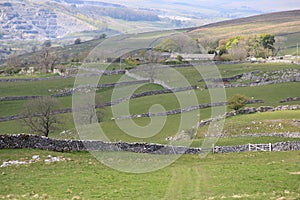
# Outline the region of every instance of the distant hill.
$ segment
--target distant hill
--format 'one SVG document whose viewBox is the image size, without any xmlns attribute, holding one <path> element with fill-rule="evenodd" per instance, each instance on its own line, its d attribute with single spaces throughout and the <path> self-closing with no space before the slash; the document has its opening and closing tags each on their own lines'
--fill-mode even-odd
<svg viewBox="0 0 300 200">
<path fill-rule="evenodd" d="M 2 0 L 0 4 L 0 40 L 15 39 L 27 40 L 25 39 L 39 40 L 61 38 L 68 36 L 78 35 L 78 32 L 98 30 L 106 31 L 110 30 L 121 33 L 136 33 L 188 27 L 196 26 L 222 20 L 235 18 L 263 13 L 261 10 L 238 5 L 233 7 L 229 6 L 227 1 L 223 0 L 219 3 L 212 1 L 204 4 L 194 1 L 187 2 L 179 0 L 174 1 L 160 0 L 162 1 L 155 0 L 151 1 L 143 0 L 139 1 L 127 0 L 126 2 L 118 0 L 52 0 L 44 1 L 22 0 Z"/>
<path fill-rule="evenodd" d="M 189 35 L 193 37 L 198 39 L 203 46 L 212 45 L 208 43 L 214 43 L 221 39 L 225 39 L 231 37 L 239 35 L 251 35 L 255 34 L 268 33 L 275 34 L 277 46 L 282 49 L 282 54 L 291 54 L 295 53 L 296 49 L 297 43 L 300 43 L 300 10 L 292 10 L 294 11 L 274 12 L 276 13 L 265 14 L 249 17 L 238 19 L 230 20 L 214 23 L 199 27 L 189 29 Z"/>
<path fill-rule="evenodd" d="M 149 21 L 153 22 L 160 21 L 160 19 L 156 13 L 146 10 L 136 10 L 120 5 L 100 2 L 88 1 L 77 1 L 71 0 L 59 1 L 61 0 L 42 2 L 43 1 L 16 0 L 0 3 L 0 39 L 4 40 L 7 39 L 31 39 L 38 40 L 60 38 L 70 35 L 77 32 L 99 30 L 105 31 L 111 29 L 118 31 L 120 31 L 114 22 L 120 20 L 129 21 Z"/>
<path fill-rule="evenodd" d="M 184 29 L 187 33 L 187 34 L 193 38 L 197 38 L 203 44 L 207 45 L 210 40 L 216 42 L 221 39 L 232 37 L 236 35 L 247 35 L 265 33 L 270 33 L 275 34 L 276 38 L 277 47 L 281 47 L 281 54 L 292 54 L 296 52 L 297 43 L 300 43 L 300 10 L 296 10 L 292 11 L 278 12 L 275 13 L 259 15 L 251 17 L 224 21 L 190 29 Z M 56 49 L 61 54 L 74 54 L 75 51 L 78 54 L 87 55 L 89 51 L 103 40 L 93 40 L 77 45 L 70 45 L 63 48 Z M 163 33 L 163 31 L 157 31 L 150 34 L 151 35 L 159 35 Z M 143 37 L 143 34 L 138 34 L 137 36 Z"/>
<path fill-rule="evenodd" d="M 264 14 L 253 16 L 242 18 L 235 19 L 222 21 L 220 22 L 213 23 L 199 27 L 200 28 L 191 28 L 195 30 L 196 30 L 204 28 L 214 27 L 239 25 L 253 23 L 262 23 L 267 22 L 268 24 L 271 23 L 281 23 L 285 22 L 298 21 L 300 17 L 300 10 L 293 10 L 291 11 L 286 11 Z"/>
<path fill-rule="evenodd" d="M 237 35 L 250 35 L 264 33 L 270 33 L 275 34 L 277 48 L 281 48 L 280 54 L 284 55 L 289 54 L 296 54 L 297 50 L 297 43 L 300 43 L 300 10 L 295 10 L 293 11 L 279 12 L 238 19 L 230 20 L 209 24 L 204 26 L 186 29 L 182 29 L 182 31 L 186 31 L 189 36 L 199 41 L 205 48 L 209 49 L 210 46 L 216 46 L 218 41 L 221 39 L 225 39 Z M 53 45 L 55 46 L 60 46 L 52 50 L 55 51 L 62 57 L 69 54 L 69 58 L 75 58 L 79 57 L 81 61 L 89 52 L 92 49 L 99 44 L 103 40 L 83 40 L 82 44 L 78 45 L 71 45 L 69 42 L 67 46 L 63 45 Z M 32 55 L 34 58 L 35 54 L 31 50 L 30 43 L 26 47 L 27 51 L 23 58 L 29 58 L 26 60 L 30 60 Z M 86 31 L 81 35 L 85 36 L 89 34 L 95 34 L 100 35 L 102 31 Z M 5 48 L 1 52 L 2 55 L 10 53 L 9 48 Z M 153 34 L 159 35 L 162 31 L 153 32 Z M 91 13 L 95 12 L 91 8 Z"/>
</svg>

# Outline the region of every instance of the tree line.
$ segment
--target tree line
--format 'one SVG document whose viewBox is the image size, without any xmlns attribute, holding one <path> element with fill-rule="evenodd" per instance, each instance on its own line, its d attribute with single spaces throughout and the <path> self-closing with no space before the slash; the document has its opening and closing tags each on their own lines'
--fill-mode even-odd
<svg viewBox="0 0 300 200">
<path fill-rule="evenodd" d="M 238 60 L 242 60 L 246 58 L 247 57 L 257 57 L 266 58 L 270 56 L 275 56 L 278 52 L 274 45 L 275 45 L 275 36 L 272 34 L 259 34 L 261 35 L 256 35 L 236 36 L 231 38 L 223 39 L 218 42 L 217 52 L 220 56 L 225 55 L 229 56 L 231 59 Z"/>
</svg>

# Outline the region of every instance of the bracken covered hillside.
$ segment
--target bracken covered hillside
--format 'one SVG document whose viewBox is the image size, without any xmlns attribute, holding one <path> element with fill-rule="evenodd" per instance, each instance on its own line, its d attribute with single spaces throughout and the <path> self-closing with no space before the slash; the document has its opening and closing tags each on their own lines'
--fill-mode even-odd
<svg viewBox="0 0 300 200">
<path fill-rule="evenodd" d="M 287 53 L 294 53 L 296 46 L 299 41 L 298 39 L 300 35 L 300 10 L 296 10 L 292 11 L 278 12 L 275 13 L 259 15 L 256 16 L 238 19 L 219 22 L 196 28 L 190 29 L 190 35 L 194 37 L 199 39 L 200 43 L 205 46 L 215 42 L 221 39 L 224 39 L 240 35 L 250 35 L 266 33 L 274 34 L 276 37 L 276 43 L 278 47 L 279 47 Z"/>
</svg>

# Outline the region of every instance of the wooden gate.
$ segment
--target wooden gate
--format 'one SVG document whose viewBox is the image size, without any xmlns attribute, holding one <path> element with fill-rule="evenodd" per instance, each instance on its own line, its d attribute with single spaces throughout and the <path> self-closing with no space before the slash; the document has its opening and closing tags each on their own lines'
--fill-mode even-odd
<svg viewBox="0 0 300 200">
<path fill-rule="evenodd" d="M 272 151 L 272 145 L 271 143 L 267 144 L 250 144 L 249 142 L 248 146 L 249 144 L 249 151 Z"/>
</svg>

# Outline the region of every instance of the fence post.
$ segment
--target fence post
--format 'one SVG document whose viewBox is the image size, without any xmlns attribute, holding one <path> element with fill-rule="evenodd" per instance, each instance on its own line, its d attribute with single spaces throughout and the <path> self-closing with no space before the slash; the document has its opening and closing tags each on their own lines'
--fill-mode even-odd
<svg viewBox="0 0 300 200">
<path fill-rule="evenodd" d="M 269 143 L 269 151 L 272 152 L 272 145 L 273 144 Z"/>
<path fill-rule="evenodd" d="M 212 148 L 212 152 L 214 155 L 215 151 L 215 144 L 213 144 Z"/>
</svg>

